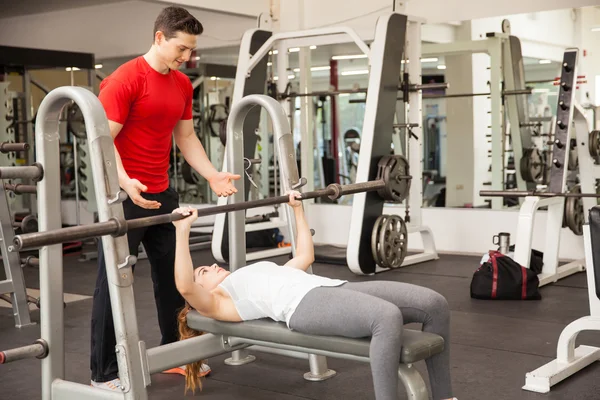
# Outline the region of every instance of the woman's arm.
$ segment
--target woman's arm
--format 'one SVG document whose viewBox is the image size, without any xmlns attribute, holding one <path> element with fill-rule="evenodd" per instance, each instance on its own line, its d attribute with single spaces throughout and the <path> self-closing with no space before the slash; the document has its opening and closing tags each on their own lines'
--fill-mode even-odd
<svg viewBox="0 0 600 400">
<path fill-rule="evenodd" d="M 314 246 L 312 238 L 312 235 L 305 216 L 301 201 L 295 199 L 300 195 L 298 192 L 291 192 L 289 205 L 293 208 L 296 224 L 296 252 L 295 257 L 288 261 L 285 265 L 306 271 L 311 266 L 314 261 Z"/>
<path fill-rule="evenodd" d="M 199 284 L 194 282 L 193 267 L 189 246 L 189 240 L 191 225 L 197 217 L 197 210 L 190 208 L 180 208 L 175 211 L 190 216 L 181 220 L 173 222 L 176 227 L 176 238 L 175 271 L 175 281 L 177 289 L 187 302 L 195 309 L 202 314 L 208 316 L 213 314 L 217 308 L 217 304 L 216 299 L 212 292 L 208 291 Z"/>
</svg>

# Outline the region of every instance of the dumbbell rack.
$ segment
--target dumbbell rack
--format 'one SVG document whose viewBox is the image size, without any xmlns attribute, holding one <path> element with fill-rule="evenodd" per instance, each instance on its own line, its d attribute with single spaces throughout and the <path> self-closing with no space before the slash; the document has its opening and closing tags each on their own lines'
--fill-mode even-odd
<svg viewBox="0 0 600 400">
<path fill-rule="evenodd" d="M 7 191 L 5 189 L 4 196 L 0 196 L 0 247 L 5 275 L 5 279 L 0 281 L 0 294 L 10 294 L 12 307 L 15 320 L 15 326 L 19 328 L 32 325 L 29 309 L 25 283 L 21 265 L 20 255 L 18 251 L 9 251 L 8 248 L 13 242 L 14 232 L 12 216 L 10 210 Z"/>
</svg>

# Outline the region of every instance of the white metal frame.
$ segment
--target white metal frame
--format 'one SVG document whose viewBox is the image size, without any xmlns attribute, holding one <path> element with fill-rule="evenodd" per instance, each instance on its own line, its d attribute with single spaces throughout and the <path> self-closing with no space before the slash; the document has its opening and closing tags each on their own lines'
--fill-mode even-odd
<svg viewBox="0 0 600 400">
<path fill-rule="evenodd" d="M 561 333 L 557 345 L 557 358 L 531 372 L 526 373 L 524 390 L 541 393 L 549 393 L 551 387 L 573 375 L 587 366 L 600 359 L 600 347 L 581 345 L 575 348 L 575 343 L 579 333 L 583 331 L 600 331 L 600 300 L 597 295 L 594 268 L 587 268 L 587 281 L 590 309 L 590 315 L 578 319 L 567 325 Z M 588 265 L 593 266 L 594 262 L 589 222 L 584 227 L 585 260 Z"/>
<path fill-rule="evenodd" d="M 559 259 L 558 255 L 561 236 L 563 232 L 562 224 L 563 220 L 565 197 L 542 198 L 535 196 L 527 196 L 521 208 L 519 214 L 515 246 L 515 261 L 526 268 L 530 268 L 530 258 L 534 228 L 535 216 L 538 209 L 542 207 L 547 207 L 546 232 L 542 273 L 538 275 L 540 287 L 557 281 L 572 274 L 585 270 L 586 264 L 585 259 L 572 261 L 559 267 Z M 583 111 L 579 105 L 575 103 L 573 109 L 573 128 L 575 132 L 578 144 L 577 148 L 579 164 L 579 175 L 582 193 L 595 193 L 595 180 L 600 178 L 600 165 L 596 165 L 589 153 L 588 138 L 588 124 Z M 584 218 L 587 223 L 589 210 L 594 206 L 596 198 L 583 198 Z M 565 168 L 568 163 L 569 152 L 566 151 Z M 563 183 L 563 191 L 566 191 L 566 174 Z"/>
<path fill-rule="evenodd" d="M 407 224 L 407 231 L 409 235 L 413 233 L 420 233 L 423 246 L 423 251 L 415 254 L 407 255 L 404 259 L 401 267 L 438 259 L 438 255 L 432 230 L 428 226 L 422 225 L 423 185 L 423 138 L 422 91 L 412 91 L 409 95 L 408 114 L 407 123 L 413 122 L 419 125 L 411 130 L 416 135 L 416 139 L 407 134 L 406 142 L 410 173 L 413 177 L 408 201 L 410 213 L 410 220 Z M 405 51 L 409 61 L 408 66 L 409 77 L 415 85 L 421 83 L 422 69 L 420 60 L 421 54 L 421 35 L 422 21 L 409 21 L 407 28 L 407 37 Z M 386 271 L 387 269 L 377 266 L 376 272 Z"/>
</svg>

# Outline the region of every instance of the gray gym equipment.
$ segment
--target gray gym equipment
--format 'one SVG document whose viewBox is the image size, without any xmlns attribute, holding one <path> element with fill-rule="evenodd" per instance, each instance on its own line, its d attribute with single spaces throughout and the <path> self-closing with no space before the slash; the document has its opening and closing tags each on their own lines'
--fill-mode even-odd
<svg viewBox="0 0 600 400">
<path fill-rule="evenodd" d="M 21 260 L 18 252 L 8 250 L 8 246 L 12 244 L 14 236 L 13 219 L 10 209 L 8 198 L 8 190 L 0 196 L 0 248 L 2 256 L 2 262 L 4 266 L 4 278 L 0 277 L 0 294 L 10 294 L 10 298 L 16 327 L 21 328 L 26 326 L 35 325 L 31 321 L 27 299 L 26 287 L 23 274 L 21 267 Z"/>
</svg>

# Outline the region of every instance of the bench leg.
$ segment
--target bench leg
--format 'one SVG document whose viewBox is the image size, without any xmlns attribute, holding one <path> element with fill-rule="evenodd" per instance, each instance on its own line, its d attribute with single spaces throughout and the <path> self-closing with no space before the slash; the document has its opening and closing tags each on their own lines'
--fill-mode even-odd
<svg viewBox="0 0 600 400">
<path fill-rule="evenodd" d="M 411 364 L 400 364 L 398 371 L 399 378 L 408 396 L 408 400 L 429 400 L 429 396 L 426 384 L 417 369 Z"/>
<path fill-rule="evenodd" d="M 328 379 L 336 375 L 336 371 L 329 369 L 327 365 L 327 359 L 325 356 L 310 354 L 308 356 L 309 361 L 310 371 L 304 374 L 304 379 L 311 381 L 323 381 Z"/>
<path fill-rule="evenodd" d="M 248 354 L 248 350 L 239 350 L 232 352 L 232 357 L 226 359 L 224 362 L 226 365 L 235 366 L 245 365 L 246 364 L 255 361 L 256 357 L 252 355 Z"/>
</svg>

